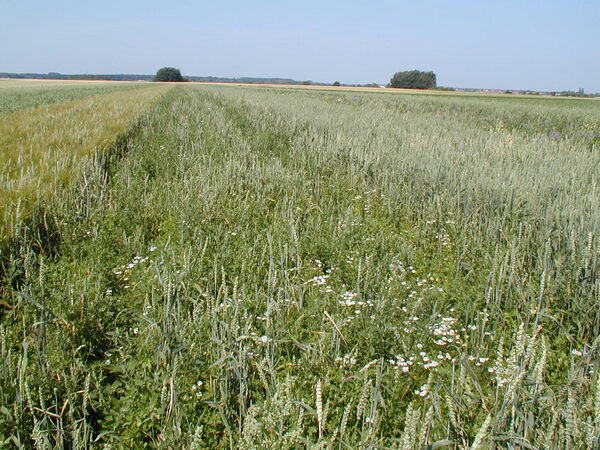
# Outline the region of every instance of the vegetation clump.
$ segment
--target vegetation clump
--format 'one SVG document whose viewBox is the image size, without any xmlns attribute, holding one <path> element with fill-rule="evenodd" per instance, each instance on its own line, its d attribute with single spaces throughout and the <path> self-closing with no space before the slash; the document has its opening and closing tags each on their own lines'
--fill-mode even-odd
<svg viewBox="0 0 600 450">
<path fill-rule="evenodd" d="M 181 74 L 179 69 L 171 67 L 164 67 L 159 69 L 154 77 L 152 81 L 159 82 L 182 82 L 187 81 Z"/>
<path fill-rule="evenodd" d="M 419 89 L 430 89 L 436 87 L 436 76 L 434 72 L 424 72 L 416 70 L 410 71 L 398 72 L 390 79 L 389 87 L 396 88 Z"/>
</svg>

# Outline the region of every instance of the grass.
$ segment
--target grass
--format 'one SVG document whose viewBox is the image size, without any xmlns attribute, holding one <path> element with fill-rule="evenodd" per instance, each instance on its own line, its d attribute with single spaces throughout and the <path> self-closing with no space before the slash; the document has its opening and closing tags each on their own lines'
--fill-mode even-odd
<svg viewBox="0 0 600 450">
<path fill-rule="evenodd" d="M 18 244 L 5 264 L 0 356 L 3 361 L 0 371 L 0 437 L 5 445 L 46 447 L 297 448 L 307 447 L 478 448 L 582 448 L 594 445 L 600 433 L 600 385 L 597 372 L 600 320 L 598 313 L 598 149 L 595 136 L 579 136 L 577 132 L 597 132 L 597 116 L 536 99 L 536 107 L 451 96 L 383 95 L 308 90 L 190 85 L 170 90 L 147 112 L 124 141 L 81 167 L 70 192 L 53 195 L 44 216 L 56 222 L 59 241 L 53 246 L 36 245 L 35 228 L 24 222 L 14 225 Z M 545 127 L 562 125 L 560 139 Z"/>
</svg>

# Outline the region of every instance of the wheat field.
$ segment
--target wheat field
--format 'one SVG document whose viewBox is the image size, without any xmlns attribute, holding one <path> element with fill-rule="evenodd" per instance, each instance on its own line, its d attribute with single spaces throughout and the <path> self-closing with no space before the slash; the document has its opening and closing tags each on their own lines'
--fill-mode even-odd
<svg viewBox="0 0 600 450">
<path fill-rule="evenodd" d="M 5 218 L 0 273 L 0 442 L 7 447 L 50 448 L 593 448 L 600 444 L 600 383 L 598 363 L 600 321 L 599 244 L 600 102 L 588 100 L 418 93 L 190 84 L 170 88 L 163 85 L 83 97 L 0 115 Z M 26 196 L 20 186 L 30 186 L 42 196 Z"/>
</svg>

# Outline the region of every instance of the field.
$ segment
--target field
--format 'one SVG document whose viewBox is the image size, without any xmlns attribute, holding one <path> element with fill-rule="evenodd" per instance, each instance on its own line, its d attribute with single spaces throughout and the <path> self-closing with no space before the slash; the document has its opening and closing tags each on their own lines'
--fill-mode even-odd
<svg viewBox="0 0 600 450">
<path fill-rule="evenodd" d="M 168 87 L 130 84 L 105 84 L 100 86 L 90 85 L 73 88 L 55 87 L 47 89 L 37 88 L 0 89 L 0 166 L 2 170 L 0 177 L 0 212 L 3 216 L 3 227 L 14 225 L 14 214 L 17 210 L 14 206 L 21 202 L 32 204 L 31 198 L 41 201 L 47 192 L 52 192 L 63 186 L 69 186 L 72 178 L 77 176 L 77 167 L 85 156 L 92 156 L 98 150 L 114 142 L 117 136 L 124 136 L 133 125 L 133 121 L 138 112 L 159 98 Z"/>
<path fill-rule="evenodd" d="M 587 448 L 600 445 L 600 282 L 598 277 L 600 222 L 600 101 L 589 100 L 417 93 L 379 89 L 371 91 L 189 84 L 173 87 L 161 85 L 82 94 L 80 85 L 56 87 L 38 97 L 30 87 L 15 88 L 16 98 L 0 90 L 0 104 L 14 105 L 0 115 L 3 214 L 0 277 L 0 442 L 2 446 L 49 448 Z"/>
<path fill-rule="evenodd" d="M 55 103 L 61 103 L 98 94 L 134 89 L 146 86 L 142 83 L 128 83 L 90 82 L 81 81 L 77 82 L 62 81 L 46 82 L 35 80 L 24 81 L 0 80 L 0 114 L 43 105 L 49 105 Z"/>
</svg>

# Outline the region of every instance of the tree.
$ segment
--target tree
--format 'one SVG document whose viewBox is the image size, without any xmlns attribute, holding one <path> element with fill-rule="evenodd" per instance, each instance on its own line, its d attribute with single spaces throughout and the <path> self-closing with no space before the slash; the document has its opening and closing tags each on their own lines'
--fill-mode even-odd
<svg viewBox="0 0 600 450">
<path fill-rule="evenodd" d="M 181 74 L 179 69 L 170 67 L 164 67 L 159 69 L 152 81 L 169 82 L 180 82 L 185 81 Z"/>
<path fill-rule="evenodd" d="M 423 72 L 416 70 L 410 71 L 398 72 L 391 78 L 389 86 L 393 88 L 423 89 L 428 89 L 436 87 L 436 75 L 432 72 Z"/>
<path fill-rule="evenodd" d="M 333 84 L 333 86 L 340 86 L 340 82 L 339 81 L 335 81 Z"/>
</svg>

